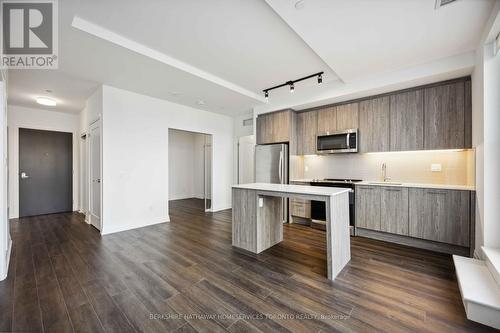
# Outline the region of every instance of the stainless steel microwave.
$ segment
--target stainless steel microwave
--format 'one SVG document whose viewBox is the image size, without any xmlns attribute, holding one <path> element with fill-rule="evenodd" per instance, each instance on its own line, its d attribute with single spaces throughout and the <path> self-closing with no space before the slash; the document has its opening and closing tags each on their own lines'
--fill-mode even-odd
<svg viewBox="0 0 500 333">
<path fill-rule="evenodd" d="M 349 153 L 354 153 L 358 152 L 358 129 L 351 129 L 335 132 L 317 135 L 316 144 L 316 148 L 317 154 Z"/>
</svg>

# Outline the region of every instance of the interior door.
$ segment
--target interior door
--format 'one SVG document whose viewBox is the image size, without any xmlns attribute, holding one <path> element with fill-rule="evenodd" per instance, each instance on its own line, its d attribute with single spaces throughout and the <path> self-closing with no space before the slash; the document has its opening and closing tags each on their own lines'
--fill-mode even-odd
<svg viewBox="0 0 500 333">
<path fill-rule="evenodd" d="M 90 188 L 90 221 L 93 226 L 100 230 L 101 230 L 101 162 L 101 133 L 100 122 L 95 122 L 90 128 L 89 138 L 90 142 L 90 181 L 91 179 Z"/>
<path fill-rule="evenodd" d="M 23 217 L 73 211 L 73 187 L 72 180 L 73 176 L 72 153 L 72 133 L 19 128 L 19 216 Z"/>
</svg>

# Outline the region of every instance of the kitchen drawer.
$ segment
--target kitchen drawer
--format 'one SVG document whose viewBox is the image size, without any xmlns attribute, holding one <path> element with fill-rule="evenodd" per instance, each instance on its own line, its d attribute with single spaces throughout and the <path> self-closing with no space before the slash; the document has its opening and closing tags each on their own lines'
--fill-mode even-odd
<svg viewBox="0 0 500 333">
<path fill-rule="evenodd" d="M 296 216 L 306 218 L 311 218 L 311 201 L 302 199 L 292 198 L 294 199 L 290 199 L 290 211 L 292 216 Z"/>
</svg>

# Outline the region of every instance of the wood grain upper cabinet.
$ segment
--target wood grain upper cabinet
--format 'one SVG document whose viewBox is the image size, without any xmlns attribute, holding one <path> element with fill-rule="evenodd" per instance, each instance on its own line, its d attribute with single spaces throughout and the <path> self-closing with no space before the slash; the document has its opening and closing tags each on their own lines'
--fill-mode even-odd
<svg viewBox="0 0 500 333">
<path fill-rule="evenodd" d="M 354 129 L 359 127 L 358 118 L 359 107 L 359 103 L 355 103 L 345 104 L 343 105 L 335 106 L 336 118 L 336 131 L 339 131 L 347 129 Z"/>
<path fill-rule="evenodd" d="M 381 190 L 380 187 L 374 186 L 356 186 L 355 195 L 355 213 L 356 227 L 380 231 L 381 225 L 381 199 L 380 194 Z"/>
<path fill-rule="evenodd" d="M 470 247 L 470 242 L 469 238 L 470 232 L 470 191 L 426 189 L 419 189 L 411 188 L 409 191 L 409 235 L 413 237 L 462 246 Z"/>
<path fill-rule="evenodd" d="M 381 214 L 380 231 L 396 234 L 408 236 L 409 232 L 408 193 L 408 188 L 398 187 L 381 187 Z"/>
<path fill-rule="evenodd" d="M 270 120 L 270 118 L 268 114 L 262 114 L 264 115 L 259 115 L 256 120 L 256 143 L 259 144 L 263 144 L 270 143 L 272 140 L 272 124 Z"/>
<path fill-rule="evenodd" d="M 283 111 L 277 112 L 270 114 L 272 123 L 272 142 L 274 143 L 289 142 L 291 137 L 292 113 L 294 111 L 287 110 Z"/>
<path fill-rule="evenodd" d="M 416 90 L 396 94 L 391 96 L 390 107 L 390 151 L 397 151 L 420 150 L 424 149 L 424 90 Z"/>
<path fill-rule="evenodd" d="M 316 143 L 317 115 L 318 115 L 317 111 L 308 111 L 310 112 L 297 113 L 297 155 L 307 155 L 316 154 Z"/>
<path fill-rule="evenodd" d="M 288 142 L 292 139 L 293 123 L 294 112 L 291 110 L 284 110 L 276 112 L 261 115 L 257 116 L 256 127 L 257 144 L 264 144 Z"/>
<path fill-rule="evenodd" d="M 390 98 L 387 96 L 366 100 L 360 102 L 359 113 L 359 152 L 381 152 L 389 150 L 389 122 L 390 108 Z"/>
<path fill-rule="evenodd" d="M 424 108 L 425 112 L 424 121 L 424 145 L 425 149 L 444 149 L 465 148 L 465 81 L 452 83 L 433 87 L 426 88 L 424 92 Z"/>
<path fill-rule="evenodd" d="M 326 107 L 328 108 L 319 109 L 317 112 L 317 134 L 329 134 L 337 131 L 337 126 L 336 107 Z"/>
</svg>

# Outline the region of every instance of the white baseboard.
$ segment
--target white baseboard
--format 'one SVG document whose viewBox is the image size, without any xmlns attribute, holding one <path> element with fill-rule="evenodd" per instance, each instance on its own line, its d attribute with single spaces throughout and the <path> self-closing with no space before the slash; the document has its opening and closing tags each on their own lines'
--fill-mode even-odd
<svg viewBox="0 0 500 333">
<path fill-rule="evenodd" d="M 230 206 L 224 206 L 213 208 L 212 208 L 208 211 L 213 212 L 217 212 L 230 209 L 233 207 L 229 205 Z"/>
<path fill-rule="evenodd" d="M 154 225 L 164 223 L 170 222 L 170 219 L 168 215 L 164 218 L 162 218 L 157 221 L 149 222 L 144 224 L 138 225 L 130 225 L 122 226 L 111 228 L 107 228 L 103 227 L 102 231 L 101 229 L 101 234 L 102 236 L 120 232 L 136 229 Z"/>
</svg>

